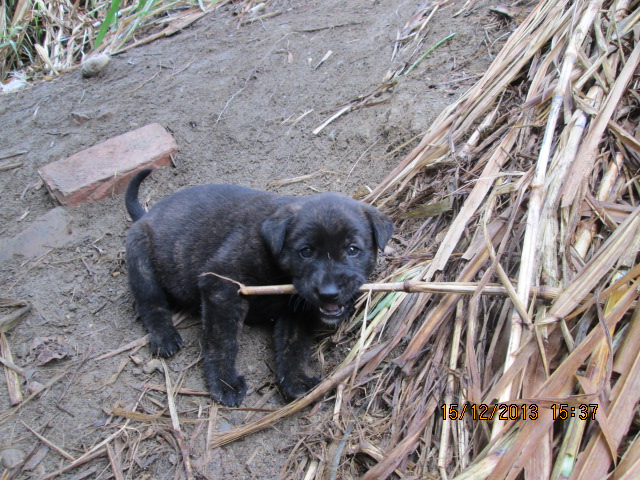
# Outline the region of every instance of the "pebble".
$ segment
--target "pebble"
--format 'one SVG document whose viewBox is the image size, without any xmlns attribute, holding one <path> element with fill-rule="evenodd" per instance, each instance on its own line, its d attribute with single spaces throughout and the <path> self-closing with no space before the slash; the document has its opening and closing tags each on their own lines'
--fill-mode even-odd
<svg viewBox="0 0 640 480">
<path fill-rule="evenodd" d="M 220 419 L 217 424 L 217 430 L 220 431 L 227 431 L 233 428 L 233 425 L 225 420 L 224 419 Z"/>
<path fill-rule="evenodd" d="M 28 383 L 28 389 L 30 393 L 31 394 L 38 393 L 42 391 L 45 387 L 46 386 L 41 383 L 36 381 L 32 381 Z"/>
<path fill-rule="evenodd" d="M 11 93 L 19 91 L 27 87 L 28 83 L 25 78 L 17 77 L 12 79 L 12 80 L 5 84 L 0 84 L 0 90 L 4 93 Z"/>
<path fill-rule="evenodd" d="M 98 55 L 91 57 L 83 61 L 81 69 L 83 77 L 87 78 L 95 76 L 102 72 L 107 65 L 108 65 L 110 61 L 110 55 L 103 53 Z"/>
<path fill-rule="evenodd" d="M 8 448 L 1 451 L 0 452 L 1 463 L 4 468 L 9 469 L 15 468 L 17 466 L 25 460 L 25 454 L 21 450 L 13 448 Z"/>
<path fill-rule="evenodd" d="M 158 371 L 162 373 L 163 372 L 163 368 L 162 363 L 159 359 L 153 359 L 147 363 L 143 368 L 143 371 L 147 374 L 149 374 L 157 370 Z"/>
<path fill-rule="evenodd" d="M 145 362 L 144 361 L 141 356 L 135 355 L 130 355 L 131 360 L 137 365 L 141 365 Z"/>
</svg>

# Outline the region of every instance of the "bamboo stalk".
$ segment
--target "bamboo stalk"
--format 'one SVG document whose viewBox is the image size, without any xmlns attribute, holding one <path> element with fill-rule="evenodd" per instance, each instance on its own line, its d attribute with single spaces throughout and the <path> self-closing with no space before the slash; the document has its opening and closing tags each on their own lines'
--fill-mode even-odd
<svg viewBox="0 0 640 480">
<path fill-rule="evenodd" d="M 186 480 L 196 480 L 191 465 L 190 453 L 180 426 L 180 421 L 175 402 L 175 394 L 165 359 L 161 359 L 163 370 L 165 377 L 165 384 L 166 388 L 168 409 L 170 414 L 172 427 L 172 432 L 178 444 L 183 461 L 185 472 Z"/>
<path fill-rule="evenodd" d="M 562 441 L 561 447 L 557 454 L 555 464 L 549 480 L 566 480 L 570 475 L 573 470 L 575 462 L 583 437 L 587 422 L 577 417 L 569 419 L 569 424 L 567 432 Z"/>
<path fill-rule="evenodd" d="M 25 370 L 20 367 L 16 365 L 12 362 L 5 359 L 4 357 L 0 356 L 0 363 L 6 367 L 26 379 L 27 375 L 27 374 Z"/>
<path fill-rule="evenodd" d="M 433 126 L 420 143 L 372 192 L 367 198 L 367 201 L 376 201 L 394 185 L 401 191 L 405 188 L 409 180 L 415 176 L 426 160 L 446 153 L 447 137 L 453 124 L 457 121 L 457 132 L 453 136 L 454 142 L 473 124 L 482 113 L 487 111 L 494 104 L 495 100 L 514 79 L 537 51 L 534 47 L 546 43 L 559 22 L 564 17 L 553 13 L 561 12 L 568 0 L 553 2 L 547 1 L 541 2 L 511 36 L 483 77 L 464 95 L 455 103 L 443 111 L 434 122 Z M 543 18 L 550 18 L 553 23 L 552 27 L 540 31 L 537 38 L 532 38 L 537 27 Z M 390 199 L 387 199 L 381 203 L 388 203 Z"/>
</svg>

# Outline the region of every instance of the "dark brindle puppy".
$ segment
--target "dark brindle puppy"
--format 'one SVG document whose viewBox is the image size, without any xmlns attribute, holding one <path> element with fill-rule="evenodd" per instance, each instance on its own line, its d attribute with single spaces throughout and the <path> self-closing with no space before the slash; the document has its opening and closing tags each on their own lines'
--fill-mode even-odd
<svg viewBox="0 0 640 480">
<path fill-rule="evenodd" d="M 171 305 L 198 308 L 203 319 L 204 367 L 211 394 L 216 401 L 226 406 L 239 406 L 247 390 L 244 378 L 236 373 L 238 337 L 243 321 L 259 318 L 275 320 L 276 377 L 286 398 L 294 398 L 303 394 L 319 382 L 319 378 L 308 374 L 313 330 L 317 324 L 334 326 L 348 316 L 354 296 L 374 269 L 377 249 L 383 249 L 393 232 L 393 226 L 388 217 L 371 206 L 337 194 L 328 193 L 302 198 L 286 197 L 232 185 L 203 185 L 182 190 L 160 201 L 147 214 L 137 200 L 140 183 L 152 171 L 148 169 L 136 174 L 126 191 L 126 208 L 135 222 L 127 233 L 126 256 L 130 286 L 137 303 L 137 311 L 149 333 L 152 352 L 166 357 L 175 353 L 183 342 L 171 319 Z M 201 275 L 210 271 L 248 285 L 260 285 L 293 283 L 299 294 L 294 296 L 243 297 L 237 293 L 238 285 L 213 275 Z"/>
</svg>

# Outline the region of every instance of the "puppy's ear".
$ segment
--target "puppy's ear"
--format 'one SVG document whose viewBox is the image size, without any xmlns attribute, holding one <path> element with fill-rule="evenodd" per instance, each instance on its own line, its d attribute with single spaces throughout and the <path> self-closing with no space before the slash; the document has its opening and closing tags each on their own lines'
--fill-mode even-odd
<svg viewBox="0 0 640 480">
<path fill-rule="evenodd" d="M 266 219 L 263 223 L 261 229 L 261 235 L 274 256 L 278 256 L 281 252 L 284 244 L 287 229 L 293 219 L 294 213 L 288 205 L 285 205 L 277 210 L 274 214 Z"/>
<path fill-rule="evenodd" d="M 394 229 L 391 219 L 385 214 L 381 212 L 376 208 L 367 204 L 365 208 L 365 213 L 371 224 L 374 237 L 377 246 L 381 251 L 384 250 L 385 246 L 392 236 Z"/>
</svg>

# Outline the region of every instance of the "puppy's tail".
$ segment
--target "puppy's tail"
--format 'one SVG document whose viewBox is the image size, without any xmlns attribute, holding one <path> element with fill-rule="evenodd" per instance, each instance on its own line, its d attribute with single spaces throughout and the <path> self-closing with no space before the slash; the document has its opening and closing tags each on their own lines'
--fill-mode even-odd
<svg viewBox="0 0 640 480">
<path fill-rule="evenodd" d="M 134 175 L 127 188 L 125 195 L 125 205 L 128 212 L 134 222 L 143 217 L 146 212 L 138 200 L 139 188 L 142 181 L 154 170 L 150 168 L 147 168 Z"/>
</svg>

